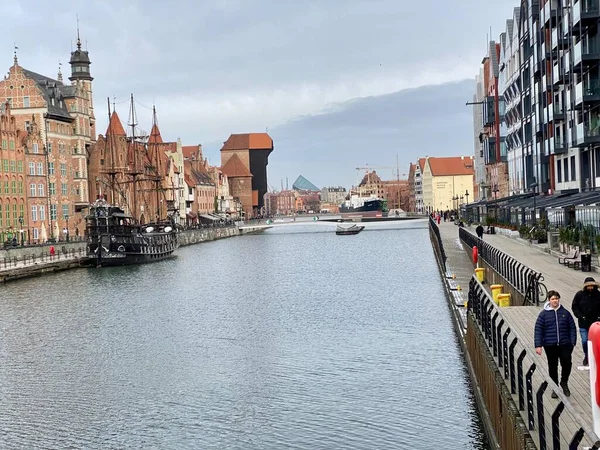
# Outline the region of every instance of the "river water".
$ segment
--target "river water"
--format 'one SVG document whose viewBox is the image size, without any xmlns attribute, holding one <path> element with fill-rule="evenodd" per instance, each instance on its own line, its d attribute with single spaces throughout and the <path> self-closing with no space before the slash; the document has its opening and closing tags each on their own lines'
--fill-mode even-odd
<svg viewBox="0 0 600 450">
<path fill-rule="evenodd" d="M 369 224 L 359 236 L 334 236 L 334 225 L 314 224 L 285 225 L 258 235 L 232 238 L 179 249 L 177 258 L 140 267 L 83 269 L 0 285 L 0 449 L 42 448 L 293 449 L 487 449 L 444 295 L 424 221 L 379 225 Z"/>
</svg>

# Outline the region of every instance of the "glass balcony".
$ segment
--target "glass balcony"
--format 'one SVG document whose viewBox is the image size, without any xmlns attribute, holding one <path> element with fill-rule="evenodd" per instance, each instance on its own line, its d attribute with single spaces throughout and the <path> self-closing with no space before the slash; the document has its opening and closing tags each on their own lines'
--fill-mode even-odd
<svg viewBox="0 0 600 450">
<path fill-rule="evenodd" d="M 554 142 L 554 146 L 555 152 L 566 148 L 566 142 L 563 136 L 556 136 L 553 138 Z"/>
<path fill-rule="evenodd" d="M 583 60 L 597 59 L 600 57 L 599 52 L 599 47 L 596 39 L 586 39 L 578 42 L 574 47 L 574 65 L 579 65 Z"/>
<path fill-rule="evenodd" d="M 586 81 L 579 83 L 575 86 L 575 104 L 577 105 L 581 103 L 585 100 L 587 102 L 600 100 L 600 80 L 592 80 L 590 81 Z"/>
<path fill-rule="evenodd" d="M 576 29 L 575 25 L 576 25 L 582 20 L 590 19 L 598 16 L 599 8 L 599 0 L 580 0 L 573 4 L 573 21 L 574 29 Z"/>
<path fill-rule="evenodd" d="M 558 103 L 554 103 L 553 106 L 553 113 L 556 115 L 564 114 L 564 107 L 562 104 Z"/>
</svg>

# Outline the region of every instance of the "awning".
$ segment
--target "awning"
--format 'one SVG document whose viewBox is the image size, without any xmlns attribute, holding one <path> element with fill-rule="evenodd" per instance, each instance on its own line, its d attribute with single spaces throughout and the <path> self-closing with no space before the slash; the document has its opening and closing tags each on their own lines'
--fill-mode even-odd
<svg viewBox="0 0 600 450">
<path fill-rule="evenodd" d="M 212 221 L 219 221 L 220 219 L 216 217 L 212 216 L 208 214 L 200 214 L 200 218 L 201 218 Z"/>
<path fill-rule="evenodd" d="M 188 212 L 187 214 L 186 212 L 186 217 L 190 219 L 194 219 L 198 216 L 196 214 L 192 212 Z"/>
</svg>

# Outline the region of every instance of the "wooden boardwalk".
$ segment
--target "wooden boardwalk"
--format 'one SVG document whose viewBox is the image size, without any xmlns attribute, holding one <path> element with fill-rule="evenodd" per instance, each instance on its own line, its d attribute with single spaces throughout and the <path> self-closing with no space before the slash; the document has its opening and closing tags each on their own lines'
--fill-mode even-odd
<svg viewBox="0 0 600 450">
<path fill-rule="evenodd" d="M 593 276 L 600 282 L 600 275 L 593 273 L 583 273 L 559 264 L 557 258 L 520 240 L 501 235 L 484 235 L 485 241 L 524 264 L 544 275 L 544 283 L 549 290 L 557 290 L 561 295 L 561 302 L 570 312 L 573 296 L 582 288 L 584 277 Z M 573 352 L 573 367 L 569 383 L 571 397 L 564 397 L 560 391 L 561 399 L 550 400 L 551 387 L 544 393 L 548 401 L 557 403 L 562 400 L 570 405 L 585 423 L 581 424 L 572 423 L 573 430 L 582 425 L 592 429 L 589 371 L 581 366 L 583 359 L 583 353 L 579 333 L 577 335 L 578 343 Z M 547 361 L 545 355 L 539 356 L 534 353 L 534 324 L 542 306 L 513 306 L 500 308 L 503 317 L 520 339 L 528 353 L 528 359 L 535 363 L 538 368 L 533 377 L 550 380 L 547 371 Z M 468 283 L 474 272 L 474 268 L 469 254 L 463 249 L 459 239 L 458 227 L 451 222 L 441 222 L 439 228 L 447 257 L 447 270 L 456 274 L 457 282 L 463 287 L 465 300 L 468 295 Z M 474 229 L 466 229 L 474 234 Z"/>
</svg>

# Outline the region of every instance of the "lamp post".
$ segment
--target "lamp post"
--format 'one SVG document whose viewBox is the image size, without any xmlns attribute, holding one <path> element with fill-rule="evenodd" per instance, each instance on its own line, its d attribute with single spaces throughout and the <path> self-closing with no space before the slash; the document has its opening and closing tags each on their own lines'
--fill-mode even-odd
<svg viewBox="0 0 600 450">
<path fill-rule="evenodd" d="M 22 214 L 18 219 L 20 225 L 20 229 L 19 231 L 21 238 L 21 246 L 24 246 L 24 237 L 23 224 L 24 220 Z"/>
<path fill-rule="evenodd" d="M 469 195 L 470 195 L 468 190 L 465 191 L 466 205 L 466 216 L 467 222 L 469 221 L 469 217 L 468 202 L 469 204 L 468 199 Z"/>
<path fill-rule="evenodd" d="M 532 182 L 529 187 L 530 187 L 533 193 L 533 210 L 532 221 L 532 225 L 535 226 L 537 218 L 536 209 L 536 190 L 538 185 L 537 183 L 536 176 L 532 177 Z"/>
<path fill-rule="evenodd" d="M 66 226 L 66 241 L 69 242 L 69 224 L 68 219 L 69 221 L 69 215 L 67 214 L 65 214 Z"/>
</svg>

